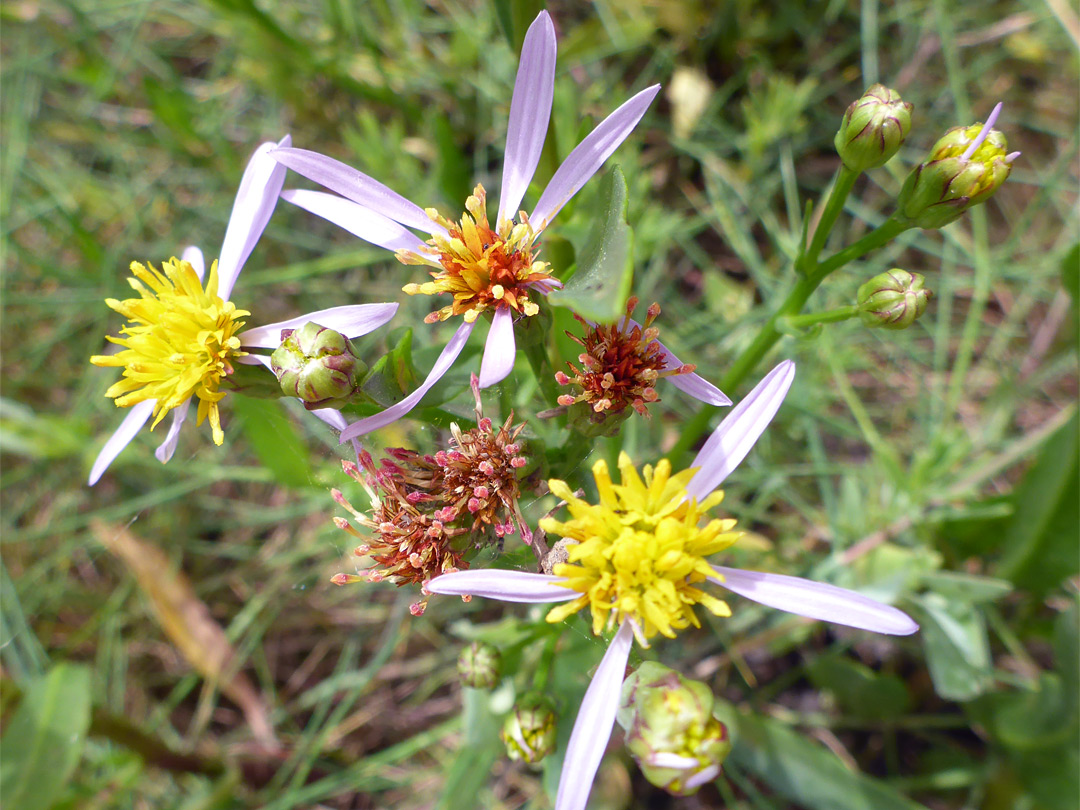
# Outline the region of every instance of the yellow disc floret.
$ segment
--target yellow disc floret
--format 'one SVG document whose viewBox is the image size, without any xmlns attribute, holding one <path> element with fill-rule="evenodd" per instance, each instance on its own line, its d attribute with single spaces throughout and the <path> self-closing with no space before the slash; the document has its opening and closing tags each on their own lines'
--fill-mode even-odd
<svg viewBox="0 0 1080 810">
<path fill-rule="evenodd" d="M 147 400 L 155 400 L 153 429 L 169 411 L 182 405 L 193 395 L 199 399 L 197 423 L 209 418 L 215 443 L 219 445 L 223 442 L 218 403 L 226 394 L 218 389 L 222 377 L 233 372 L 232 360 L 243 355 L 237 333 L 245 324 L 240 318 L 251 314 L 218 297 L 217 262 L 212 264 L 205 290 L 191 264 L 173 258 L 163 265 L 162 272 L 134 261 L 130 266 L 133 276 L 128 282 L 140 297 L 122 300 L 106 299 L 108 306 L 128 319 L 129 323 L 121 329 L 121 337 L 106 337 L 110 341 L 125 348 L 116 354 L 90 357 L 93 365 L 123 367 L 123 378 L 108 389 L 106 396 L 114 398 L 117 407 L 128 407 Z"/>
<path fill-rule="evenodd" d="M 408 284 L 402 289 L 409 295 L 449 293 L 455 298 L 452 303 L 428 315 L 427 322 L 446 320 L 453 315 L 463 315 L 466 321 L 473 322 L 485 310 L 505 305 L 521 315 L 536 315 L 540 308 L 529 297 L 530 289 L 538 285 L 555 284 L 546 263 L 536 259 L 535 234 L 523 212 L 520 223 L 501 222 L 497 231 L 492 229 L 487 218 L 485 189 L 478 184 L 466 203 L 466 211 L 459 222 L 452 222 L 431 209 L 426 212 L 432 220 L 446 229 L 448 236 L 434 236 L 420 252 L 400 250 L 396 257 L 403 263 L 438 268 L 430 274 L 434 280 L 421 284 Z"/>
<path fill-rule="evenodd" d="M 572 518 L 564 523 L 549 517 L 540 521 L 541 529 L 568 539 L 568 562 L 554 566 L 553 574 L 566 578 L 565 586 L 582 594 L 578 598 L 554 608 L 547 615 L 548 622 L 558 622 L 589 605 L 595 633 L 630 620 L 637 640 L 643 644 L 658 633 L 673 638 L 677 629 L 700 625 L 692 607 L 700 603 L 717 616 L 730 616 L 728 605 L 697 587 L 715 573 L 706 558 L 732 545 L 741 533 L 732 531 L 736 521 L 716 518 L 698 526 L 707 511 L 721 502 L 724 494 L 717 490 L 699 503 L 687 496 L 686 487 L 697 469 L 690 469 L 672 476 L 670 462 L 662 459 L 654 469 L 646 464 L 640 477 L 624 452 L 619 457 L 621 484 L 612 483 L 606 462 L 600 460 L 592 467 L 600 502 L 594 505 L 577 498 L 563 480 L 548 481 L 552 493 L 566 501 Z"/>
</svg>

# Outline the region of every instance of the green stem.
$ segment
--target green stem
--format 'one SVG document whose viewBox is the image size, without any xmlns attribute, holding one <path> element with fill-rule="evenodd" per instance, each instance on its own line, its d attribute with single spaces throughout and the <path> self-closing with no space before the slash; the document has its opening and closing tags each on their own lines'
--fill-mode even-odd
<svg viewBox="0 0 1080 810">
<path fill-rule="evenodd" d="M 804 246 L 802 251 L 796 262 L 796 271 L 801 275 L 808 275 L 811 269 L 816 267 L 818 258 L 852 189 L 858 174 L 841 164 L 820 219 L 811 239 L 809 246 Z"/>
<path fill-rule="evenodd" d="M 913 226 L 907 223 L 903 223 L 894 218 L 890 218 L 877 228 L 852 245 L 838 252 L 819 264 L 812 274 L 817 286 L 830 274 L 840 267 L 864 255 L 868 252 L 886 243 Z"/>
<path fill-rule="evenodd" d="M 783 320 L 785 326 L 795 330 L 801 330 L 817 324 L 839 322 L 855 317 L 859 311 L 857 306 L 851 305 L 823 312 L 786 316 Z"/>
<path fill-rule="evenodd" d="M 840 267 L 858 258 L 888 242 L 911 226 L 890 219 L 849 247 L 835 254 L 798 279 L 794 287 L 780 306 L 762 328 L 749 347 L 740 354 L 720 381 L 720 388 L 725 391 L 732 391 L 741 383 L 779 339 L 783 333 L 776 327 L 781 318 L 799 314 L 811 295 L 828 275 Z M 718 408 L 708 405 L 692 417 L 685 425 L 679 439 L 669 455 L 673 459 L 678 459 L 684 455 L 704 431 Z"/>
<path fill-rule="evenodd" d="M 560 634 L 554 633 L 550 635 L 545 644 L 538 667 L 533 680 L 533 691 L 543 693 L 547 683 L 553 663 L 554 655 Z"/>
</svg>

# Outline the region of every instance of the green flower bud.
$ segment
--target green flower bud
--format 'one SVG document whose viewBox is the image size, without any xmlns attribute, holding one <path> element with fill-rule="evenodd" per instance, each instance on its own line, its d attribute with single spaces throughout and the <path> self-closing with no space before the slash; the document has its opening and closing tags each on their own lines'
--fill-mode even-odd
<svg viewBox="0 0 1080 810">
<path fill-rule="evenodd" d="M 522 760 L 531 765 L 538 764 L 556 748 L 556 716 L 551 703 L 546 697 L 535 693 L 526 695 L 517 702 L 505 721 L 500 735 L 510 760 Z"/>
<path fill-rule="evenodd" d="M 713 714 L 714 696 L 705 684 L 685 678 L 675 671 L 655 662 L 646 662 L 624 682 L 618 721 L 626 731 L 626 746 L 649 782 L 675 795 L 692 795 L 704 784 L 715 778 L 731 747 L 726 728 Z"/>
<path fill-rule="evenodd" d="M 840 127 L 834 139 L 835 147 L 845 166 L 856 173 L 884 165 L 898 150 L 905 140 L 911 128 L 911 103 L 902 101 L 899 94 L 881 84 L 875 84 L 847 108 Z"/>
<path fill-rule="evenodd" d="M 285 395 L 299 398 L 309 410 L 328 407 L 339 408 L 346 404 L 357 391 L 368 367 L 358 358 L 350 341 L 339 333 L 310 322 L 295 330 L 282 330 L 282 342 L 271 357 L 271 366 Z"/>
<path fill-rule="evenodd" d="M 1007 153 L 1008 145 L 1004 134 L 991 128 L 1000 110 L 1000 103 L 985 123 L 951 129 L 935 144 L 926 160 L 910 173 L 900 193 L 897 205 L 897 219 L 925 229 L 939 228 L 957 219 L 965 210 L 986 200 L 1005 182 L 1011 170 L 1011 164 L 1020 153 Z"/>
<path fill-rule="evenodd" d="M 473 688 L 490 690 L 498 683 L 501 669 L 501 656 L 498 650 L 490 644 L 474 641 L 462 650 L 457 661 L 457 668 L 463 685 Z"/>
<path fill-rule="evenodd" d="M 898 330 L 906 328 L 925 312 L 929 300 L 932 296 L 932 291 L 924 288 L 924 276 L 895 268 L 874 277 L 859 287 L 857 294 L 859 316 L 866 327 Z"/>
</svg>

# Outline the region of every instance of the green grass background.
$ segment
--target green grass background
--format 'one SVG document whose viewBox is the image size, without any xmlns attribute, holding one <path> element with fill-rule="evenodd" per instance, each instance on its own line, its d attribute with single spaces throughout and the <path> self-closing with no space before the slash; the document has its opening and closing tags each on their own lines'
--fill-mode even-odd
<svg viewBox="0 0 1080 810">
<path fill-rule="evenodd" d="M 828 629 L 738 603 L 735 618 L 655 649 L 661 660 L 705 681 L 745 719 L 725 776 L 694 798 L 676 801 L 650 789 L 615 745 L 593 793 L 597 808 L 903 807 L 908 799 L 935 808 L 1076 807 L 1076 516 L 1077 14 L 1064 2 L 693 2 L 550 3 L 560 37 L 553 133 L 537 179 L 548 176 L 582 134 L 633 92 L 657 81 L 666 88 L 616 158 L 628 179 L 639 297 L 662 304 L 663 339 L 715 380 L 787 291 L 806 199 L 818 199 L 838 163 L 831 142 L 844 107 L 879 79 L 915 103 L 913 132 L 896 160 L 860 179 L 830 244 L 845 245 L 885 218 L 906 172 L 947 127 L 983 119 L 998 99 L 1006 104 L 998 126 L 1023 155 L 995 198 L 942 232 L 913 232 L 833 276 L 811 300 L 815 310 L 848 304 L 861 281 L 894 265 L 925 274 L 936 295 L 925 317 L 906 333 L 874 333 L 848 321 L 805 339 L 785 338 L 770 357 L 796 359 L 799 378 L 777 420 L 728 486 L 727 509 L 755 534 L 732 554 L 733 563 L 805 575 L 896 597 L 925 627 L 912 639 L 886 640 Z M 0 213 L 3 235 L 2 543 L 2 663 L 8 791 L 33 763 L 19 730 L 43 728 L 25 709 L 50 671 L 89 694 L 95 713 L 67 768 L 34 782 L 40 807 L 545 807 L 555 767 L 540 776 L 493 755 L 490 710 L 459 690 L 452 662 L 475 625 L 526 611 L 437 600 L 419 620 L 405 609 L 415 595 L 381 584 L 331 588 L 329 576 L 350 566 L 351 539 L 333 527 L 329 487 L 344 485 L 332 439 L 301 412 L 230 397 L 224 448 L 189 427 L 168 467 L 152 458 L 158 435 L 141 434 L 93 490 L 83 485 L 93 458 L 122 415 L 102 396 L 113 375 L 86 362 L 120 324 L 102 299 L 124 296 L 129 261 L 160 261 L 195 243 L 215 257 L 243 166 L 257 143 L 282 137 L 349 162 L 420 203 L 455 215 L 476 180 L 496 196 L 516 54 L 509 40 L 536 11 L 525 4 L 244 0 L 76 2 L 11 1 L 1 6 L 3 75 Z M 260 323 L 334 305 L 402 299 L 397 324 L 418 324 L 428 305 L 399 293 L 412 272 L 334 227 L 282 203 L 232 297 Z M 266 708 L 279 748 L 261 746 L 236 703 L 200 677 L 158 622 L 133 573 L 103 547 L 92 521 L 128 529 L 165 552 L 164 580 L 181 570 L 237 652 L 236 663 Z M 648 422 L 630 421 L 617 443 L 642 463 L 671 447 L 696 403 L 671 393 Z M 675 74 L 707 80 L 707 105 L 693 127 L 675 132 Z M 600 649 L 572 629 L 559 647 L 569 689 L 581 690 Z M 588 187 L 552 232 L 580 245 L 591 219 Z M 154 755 L 145 740 L 225 766 L 209 776 Z M 435 442 L 433 431 L 402 424 L 377 438 L 386 444 Z M 145 739 L 123 746 L 107 720 L 124 717 Z M 441 344 L 424 326 L 416 332 L 417 353 Z M 506 385 L 497 405 L 523 405 Z"/>
</svg>

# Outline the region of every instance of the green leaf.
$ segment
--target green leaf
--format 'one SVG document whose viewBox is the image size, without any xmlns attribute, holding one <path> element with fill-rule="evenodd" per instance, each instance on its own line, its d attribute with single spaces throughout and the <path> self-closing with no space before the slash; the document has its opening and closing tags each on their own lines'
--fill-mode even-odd
<svg viewBox="0 0 1080 810">
<path fill-rule="evenodd" d="M 0 444 L 6 454 L 15 454 L 34 459 L 53 459 L 71 456 L 88 449 L 88 431 L 85 421 L 74 419 L 70 414 L 54 415 L 39 411 L 8 398 L 0 398 Z M 118 421 L 122 414 L 117 410 Z"/>
<path fill-rule="evenodd" d="M 447 116 L 440 113 L 434 117 L 434 138 L 438 153 L 438 183 L 443 196 L 456 206 L 462 204 L 471 192 L 470 164 L 455 140 L 455 131 Z"/>
<path fill-rule="evenodd" d="M 1073 742 L 1049 754 L 1045 751 L 1030 751 L 1016 754 L 1013 758 L 1015 768 L 1026 789 L 1035 800 L 1037 810 L 1075 810 L 1077 798 L 1080 793 L 1080 748 Z"/>
<path fill-rule="evenodd" d="M 406 328 L 390 332 L 388 341 L 393 347 L 388 353 L 375 362 L 362 386 L 363 392 L 385 408 L 403 399 L 417 385 L 418 374 L 412 360 L 411 350 L 413 333 L 411 329 Z"/>
<path fill-rule="evenodd" d="M 1075 596 L 1069 609 L 1062 613 L 1055 622 L 1054 635 L 1054 649 L 1057 669 L 1063 680 L 1065 688 L 1065 694 L 1069 700 L 1069 710 L 1076 713 L 1080 699 L 1080 617 Z"/>
<path fill-rule="evenodd" d="M 46 676 L 29 687 L 3 736 L 4 755 L 0 763 L 0 790 L 5 806 L 22 810 L 45 810 L 58 798 L 79 761 L 90 721 L 91 709 L 91 672 L 86 666 L 62 663 L 52 668 Z"/>
<path fill-rule="evenodd" d="M 992 683 L 989 643 L 983 614 L 970 604 L 946 599 L 938 594 L 930 593 L 919 598 L 918 603 L 924 609 L 921 632 L 930 673 L 937 694 L 946 699 L 961 701 L 971 700 L 986 691 Z"/>
<path fill-rule="evenodd" d="M 561 290 L 554 291 L 546 298 L 552 305 L 569 308 L 585 318 L 602 323 L 614 322 L 624 313 L 632 282 L 633 272 L 632 250 L 634 234 L 626 222 L 627 198 L 627 186 L 621 170 L 616 166 L 603 178 L 598 197 L 604 211 L 596 221 L 587 244 L 581 252 L 577 269 Z"/>
<path fill-rule="evenodd" d="M 543 0 L 495 0 L 494 5 L 498 21 L 505 37 L 515 52 L 520 53 L 523 44 L 524 38 L 529 26 L 544 6 Z"/>
<path fill-rule="evenodd" d="M 827 654 L 816 658 L 807 670 L 812 682 L 821 689 L 831 692 L 838 703 L 844 711 L 858 718 L 879 721 L 899 717 L 907 711 L 910 699 L 903 680 L 891 673 L 877 673 L 858 661 L 837 654 Z"/>
<path fill-rule="evenodd" d="M 1070 702 L 1075 702 L 1072 697 L 1065 694 L 1061 677 L 1054 673 L 1042 672 L 1034 689 L 1006 693 L 994 696 L 1002 699 L 998 701 L 992 724 L 993 735 L 1003 744 L 1014 749 L 1026 750 L 1058 745 L 1067 742 L 1075 737 L 1075 717 L 1070 715 L 1068 708 Z"/>
<path fill-rule="evenodd" d="M 1078 448 L 1080 420 L 1075 412 L 1071 419 L 1046 441 L 1038 457 L 1016 490 L 1016 511 L 1005 529 L 1003 545 L 1004 553 L 997 570 L 998 575 L 1040 597 L 1080 570 L 1080 546 L 1077 542 L 1076 526 L 1080 524 L 1080 500 L 1076 497 L 1080 484 L 1080 454 Z"/>
<path fill-rule="evenodd" d="M 1080 723 L 1077 688 L 1078 649 L 1076 603 L 1059 616 L 1054 629 L 1054 643 L 1056 672 L 1040 672 L 1037 682 L 1030 687 L 989 694 L 969 707 L 975 721 L 986 728 L 997 741 L 1015 752 L 1042 750 L 1048 754 L 1075 740 Z"/>
<path fill-rule="evenodd" d="M 1080 303 L 1080 243 L 1075 243 L 1062 260 L 1061 271 L 1062 284 L 1071 297 L 1074 308 Z"/>
<path fill-rule="evenodd" d="M 848 769 L 836 756 L 819 743 L 777 721 L 755 716 L 737 715 L 737 734 L 733 734 L 734 746 L 728 760 L 741 769 L 753 774 L 767 784 L 777 793 L 809 810 L 920 810 L 920 806 L 906 798 L 884 783 Z"/>
<path fill-rule="evenodd" d="M 483 690 L 462 688 L 464 737 L 462 745 L 446 772 L 441 795 L 435 810 L 453 810 L 460 807 L 477 807 L 481 804 L 478 800 L 479 793 L 488 784 L 492 767 L 503 748 L 498 736 L 499 722 L 490 707 L 490 694 Z"/>
<path fill-rule="evenodd" d="M 262 464 L 273 473 L 275 480 L 284 485 L 294 487 L 306 487 L 312 485 L 313 477 L 307 448 L 294 427 L 281 403 L 244 397 L 235 397 L 234 410 L 241 419 L 242 430 Z"/>
<path fill-rule="evenodd" d="M 928 573 L 923 576 L 923 584 L 931 591 L 951 601 L 958 601 L 976 604 L 995 601 L 1012 591 L 1013 587 L 1008 581 L 963 573 L 943 571 Z"/>
</svg>

